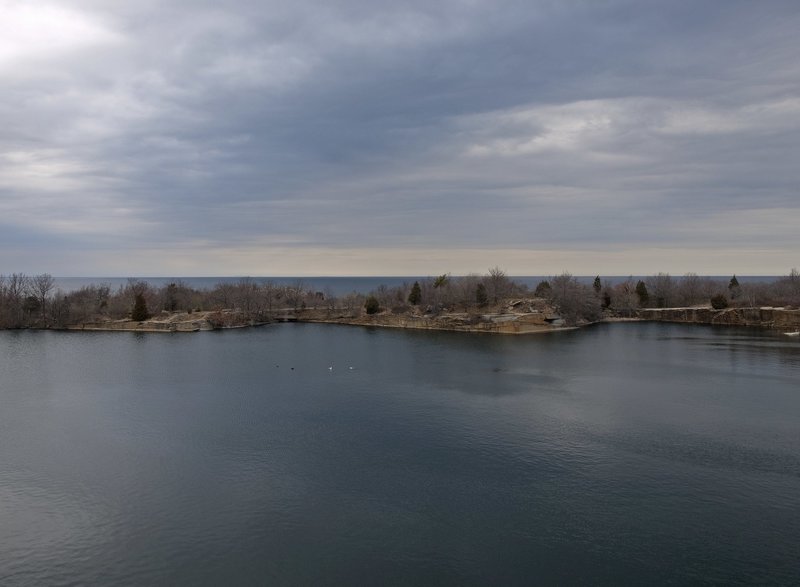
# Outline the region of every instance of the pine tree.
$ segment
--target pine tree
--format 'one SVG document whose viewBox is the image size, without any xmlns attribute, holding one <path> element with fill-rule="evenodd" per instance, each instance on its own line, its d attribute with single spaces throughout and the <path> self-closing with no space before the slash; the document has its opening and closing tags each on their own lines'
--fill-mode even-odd
<svg viewBox="0 0 800 587">
<path fill-rule="evenodd" d="M 132 320 L 140 322 L 149 319 L 149 314 L 145 298 L 142 293 L 136 293 L 135 296 L 134 304 L 131 316 Z"/>
<path fill-rule="evenodd" d="M 476 289 L 476 301 L 479 307 L 483 307 L 487 305 L 488 301 L 488 296 L 485 285 L 482 283 L 478 283 Z"/>
<path fill-rule="evenodd" d="M 641 279 L 637 283 L 635 290 L 638 297 L 640 306 L 646 306 L 649 300 L 649 294 L 645 283 Z"/>
<path fill-rule="evenodd" d="M 366 298 L 364 307 L 367 314 L 375 314 L 380 311 L 380 307 L 379 302 L 376 297 L 372 296 Z"/>
<path fill-rule="evenodd" d="M 593 284 L 593 288 L 596 294 L 600 294 L 602 287 L 601 281 L 599 275 L 595 277 Z"/>
<path fill-rule="evenodd" d="M 421 289 L 418 281 L 415 281 L 413 285 L 410 293 L 408 297 L 408 302 L 415 306 L 420 304 L 421 300 Z"/>
<path fill-rule="evenodd" d="M 740 290 L 740 286 L 737 278 L 735 273 L 730 280 L 728 287 L 730 294 L 731 299 L 735 299 L 739 296 Z"/>
<path fill-rule="evenodd" d="M 549 297 L 552 292 L 552 289 L 549 281 L 545 280 L 539 283 L 536 288 L 534 294 L 537 297 L 541 298 L 545 298 Z"/>
</svg>

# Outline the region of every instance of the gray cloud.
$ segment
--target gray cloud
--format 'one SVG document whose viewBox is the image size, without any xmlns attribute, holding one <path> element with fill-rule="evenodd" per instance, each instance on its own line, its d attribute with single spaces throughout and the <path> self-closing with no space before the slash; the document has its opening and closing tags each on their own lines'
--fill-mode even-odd
<svg viewBox="0 0 800 587">
<path fill-rule="evenodd" d="M 631 266 L 628 272 L 699 270 L 698 256 L 716 259 L 720 272 L 781 273 L 798 249 L 800 113 L 799 7 L 793 2 L 482 2 L 228 2 L 75 1 L 31 6 L 10 2 L 0 55 L 0 229 L 4 233 L 0 264 L 4 269 L 79 273 L 160 273 L 182 269 L 202 273 L 297 273 L 340 271 L 404 272 L 398 253 L 425 263 L 425 251 L 438 250 L 436 262 L 481 271 L 474 250 L 496 251 L 498 264 L 514 258 L 513 273 L 541 273 L 547 252 L 560 263 L 574 259 L 573 271 L 593 271 L 614 253 L 629 261 L 642 249 L 672 251 L 672 267 Z M 763 251 L 742 265 L 742 250 Z M 119 270 L 119 254 L 136 266 Z"/>
</svg>

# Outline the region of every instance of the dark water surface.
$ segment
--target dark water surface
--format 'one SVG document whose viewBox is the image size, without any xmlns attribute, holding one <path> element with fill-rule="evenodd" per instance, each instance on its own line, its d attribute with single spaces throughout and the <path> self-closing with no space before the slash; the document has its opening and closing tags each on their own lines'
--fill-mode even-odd
<svg viewBox="0 0 800 587">
<path fill-rule="evenodd" d="M 292 324 L 248 330 L 190 334 L 0 332 L 0 581 L 1 585 L 350 584 L 573 584 L 800 583 L 800 342 L 771 332 L 653 324 L 621 324 L 533 337 L 507 337 Z"/>
</svg>

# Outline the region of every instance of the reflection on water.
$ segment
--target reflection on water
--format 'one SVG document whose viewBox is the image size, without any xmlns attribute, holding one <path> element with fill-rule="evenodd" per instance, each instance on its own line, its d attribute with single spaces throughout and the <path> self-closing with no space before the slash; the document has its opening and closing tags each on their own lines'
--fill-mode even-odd
<svg viewBox="0 0 800 587">
<path fill-rule="evenodd" d="M 291 324 L 248 330 L 181 335 L 109 333 L 2 332 L 0 338 L 0 581 L 3 585 L 233 583 L 321 584 L 654 583 L 797 583 L 796 549 L 800 534 L 800 341 L 773 332 L 657 324 L 615 324 L 528 338 Z"/>
</svg>

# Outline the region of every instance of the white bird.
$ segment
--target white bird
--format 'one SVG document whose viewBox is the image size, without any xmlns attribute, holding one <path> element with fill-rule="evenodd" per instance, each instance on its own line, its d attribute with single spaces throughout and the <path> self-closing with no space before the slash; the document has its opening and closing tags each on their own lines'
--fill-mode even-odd
<svg viewBox="0 0 800 587">
<path fill-rule="evenodd" d="M 332 368 L 334 367 L 330 366 L 327 368 L 331 371 L 334 369 Z"/>
</svg>

